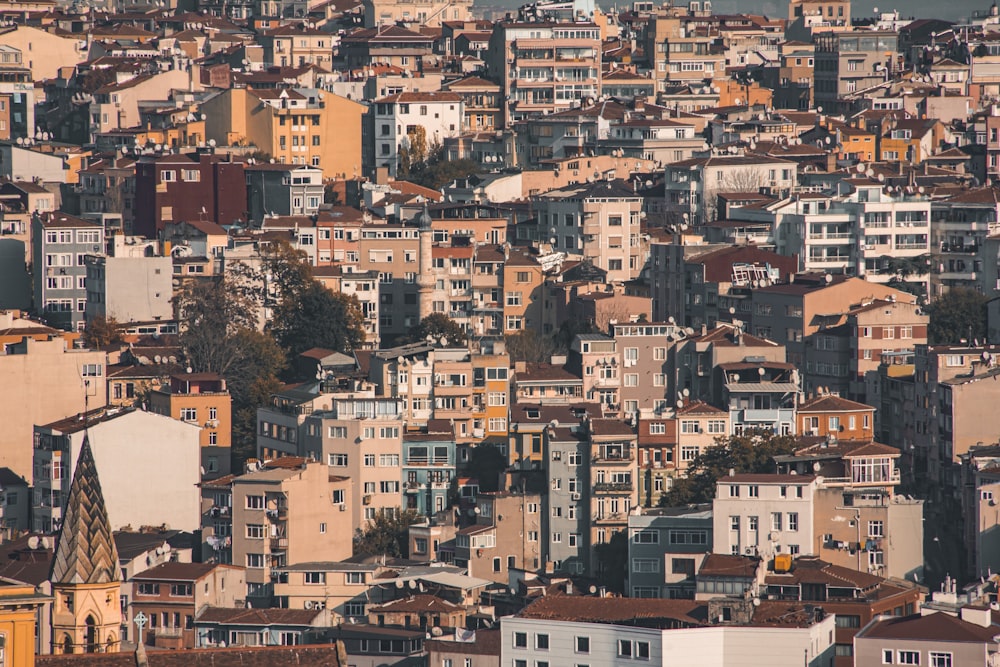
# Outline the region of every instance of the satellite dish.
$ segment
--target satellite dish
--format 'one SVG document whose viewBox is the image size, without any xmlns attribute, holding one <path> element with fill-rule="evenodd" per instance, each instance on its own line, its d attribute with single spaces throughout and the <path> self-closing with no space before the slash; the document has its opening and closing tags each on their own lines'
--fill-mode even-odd
<svg viewBox="0 0 1000 667">
<path fill-rule="evenodd" d="M 683 408 L 684 406 L 684 402 L 682 399 L 678 399 L 676 402 L 676 407 L 679 408 Z"/>
<path fill-rule="evenodd" d="M 28 538 L 27 543 L 28 547 L 33 550 L 38 548 L 40 540 L 38 536 L 33 535 Z"/>
<path fill-rule="evenodd" d="M 396 588 L 398 589 L 402 589 L 405 583 L 401 580 L 397 580 L 395 583 Z"/>
<path fill-rule="evenodd" d="M 214 147 L 218 144 L 217 143 L 215 139 L 211 139 L 207 142 L 210 147 Z"/>
<path fill-rule="evenodd" d="M 689 397 L 690 395 L 690 391 L 688 388 L 684 388 L 682 391 L 682 395 L 685 397 Z"/>
<path fill-rule="evenodd" d="M 860 173 L 864 173 L 866 171 L 866 167 L 863 163 L 859 163 L 856 167 L 856 171 L 860 174 Z"/>
</svg>

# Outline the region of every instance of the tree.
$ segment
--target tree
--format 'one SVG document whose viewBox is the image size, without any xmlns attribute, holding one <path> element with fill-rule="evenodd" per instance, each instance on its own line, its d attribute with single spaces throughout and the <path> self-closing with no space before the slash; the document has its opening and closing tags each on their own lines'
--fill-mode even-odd
<svg viewBox="0 0 1000 667">
<path fill-rule="evenodd" d="M 364 318 L 360 304 L 355 296 L 335 293 L 317 281 L 311 280 L 299 291 L 286 293 L 275 310 L 271 330 L 279 343 L 292 357 L 312 348 L 318 347 L 340 351 L 351 351 L 364 341 Z"/>
<path fill-rule="evenodd" d="M 715 495 L 715 486 L 718 479 L 729 474 L 730 470 L 739 473 L 763 473 L 772 472 L 774 468 L 773 457 L 793 453 L 797 446 L 793 436 L 779 436 L 770 431 L 760 431 L 717 438 L 715 444 L 707 448 L 691 462 L 686 478 L 675 479 L 672 488 L 660 498 L 660 506 L 671 507 L 711 502 Z"/>
<path fill-rule="evenodd" d="M 377 513 L 365 527 L 356 531 L 353 542 L 353 552 L 355 556 L 362 555 L 376 556 L 381 555 L 397 558 L 406 558 L 408 554 L 408 527 L 421 519 L 415 510 L 407 510 L 400 512 L 387 512 L 383 510 Z"/>
<path fill-rule="evenodd" d="M 505 337 L 505 348 L 512 361 L 540 362 L 547 361 L 558 351 L 559 347 L 554 339 L 543 335 L 532 329 L 526 329 L 514 334 L 510 334 Z"/>
<path fill-rule="evenodd" d="M 985 340 L 987 333 L 987 307 L 988 297 L 972 289 L 966 288 L 954 288 L 929 304 L 925 309 L 930 319 L 928 329 L 928 342 L 933 345 L 956 345 L 964 341 L 971 343 L 976 339 Z"/>
<path fill-rule="evenodd" d="M 432 336 L 435 340 L 446 339 L 449 346 L 464 346 L 467 341 L 467 335 L 463 328 L 444 313 L 434 313 L 424 318 L 409 334 L 403 336 L 398 342 L 402 344 L 425 341 L 428 336 Z"/>
<path fill-rule="evenodd" d="M 507 458 L 498 447 L 490 443 L 485 443 L 472 448 L 469 453 L 469 458 L 465 468 L 465 474 L 478 480 L 480 492 L 494 492 L 503 490 L 500 479 L 508 464 Z"/>
<path fill-rule="evenodd" d="M 443 145 L 436 143 L 429 148 L 426 159 L 421 161 L 412 160 L 407 173 L 405 179 L 431 189 L 437 190 L 457 179 L 464 178 L 481 171 L 480 165 L 475 161 L 466 159 L 448 160 Z"/>
<path fill-rule="evenodd" d="M 82 337 L 86 346 L 95 349 L 103 349 L 124 342 L 124 327 L 113 317 L 95 316 L 88 321 Z"/>
<path fill-rule="evenodd" d="M 743 169 L 728 171 L 724 174 L 722 180 L 713 188 L 705 190 L 704 212 L 702 222 L 708 222 L 714 220 L 718 217 L 718 202 L 717 197 L 719 192 L 735 192 L 742 193 L 751 192 L 755 193 L 768 182 L 764 171 L 759 168 L 743 168 Z"/>
</svg>

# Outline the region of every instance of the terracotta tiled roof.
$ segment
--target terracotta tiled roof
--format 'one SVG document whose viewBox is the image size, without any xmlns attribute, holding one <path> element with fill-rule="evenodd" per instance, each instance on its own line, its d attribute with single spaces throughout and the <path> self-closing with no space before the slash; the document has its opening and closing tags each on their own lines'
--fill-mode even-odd
<svg viewBox="0 0 1000 667">
<path fill-rule="evenodd" d="M 546 595 L 524 609 L 519 616 L 529 618 L 602 623 L 611 623 L 641 619 L 658 619 L 677 621 L 684 625 L 697 626 L 705 622 L 707 612 L 704 603 L 688 600 L 625 598 L 609 598 L 557 595 Z"/>
<path fill-rule="evenodd" d="M 861 635 L 867 638 L 932 641 L 987 643 L 994 643 L 993 637 L 1000 633 L 1000 628 L 994 625 L 984 627 L 961 619 L 946 613 L 938 612 L 925 615 L 918 614 L 902 617 L 896 617 L 878 622 L 864 631 Z"/>
<path fill-rule="evenodd" d="M 312 625 L 317 616 L 323 612 L 316 610 L 308 610 L 271 608 L 265 609 L 208 607 L 201 612 L 196 619 L 196 623 L 209 623 L 221 625 L 262 626 L 273 625 Z"/>
<path fill-rule="evenodd" d="M 890 446 L 875 442 L 871 442 L 854 449 L 845 452 L 844 456 L 849 457 L 878 456 L 885 456 L 900 455 L 900 450 Z"/>
<path fill-rule="evenodd" d="M 187 649 L 164 651 L 150 651 L 147 656 L 146 664 L 151 667 L 298 667 L 305 665 L 312 667 L 346 667 L 346 654 L 341 643 L 323 645 L 225 648 L 219 649 Z M 35 659 L 35 667 L 135 667 L 137 660 L 134 651 L 110 654 L 39 655 Z"/>
<path fill-rule="evenodd" d="M 725 554 L 716 554 L 710 553 L 705 556 L 698 571 L 698 576 L 726 576 L 746 578 L 753 577 L 760 562 L 758 558 Z"/>
<path fill-rule="evenodd" d="M 809 412 L 830 412 L 861 411 L 874 410 L 874 407 L 833 395 L 821 395 L 808 400 L 798 406 L 798 413 Z"/>
</svg>

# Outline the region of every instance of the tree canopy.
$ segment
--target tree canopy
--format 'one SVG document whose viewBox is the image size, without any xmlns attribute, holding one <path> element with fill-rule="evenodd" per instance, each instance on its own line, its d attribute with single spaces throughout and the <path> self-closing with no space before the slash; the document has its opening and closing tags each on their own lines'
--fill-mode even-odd
<svg viewBox="0 0 1000 667">
<path fill-rule="evenodd" d="M 418 161 L 408 157 L 407 170 L 406 176 L 400 175 L 406 180 L 431 189 L 437 190 L 457 179 L 466 177 L 477 173 L 481 171 L 479 164 L 470 159 L 448 160 L 444 148 L 438 143 L 429 148 L 426 159 Z"/>
<path fill-rule="evenodd" d="M 88 348 L 101 349 L 124 342 L 124 327 L 113 317 L 106 317 L 97 316 L 88 321 L 82 335 L 83 341 Z"/>
<path fill-rule="evenodd" d="M 928 342 L 934 345 L 944 344 L 956 345 L 964 339 L 971 344 L 976 339 L 985 340 L 987 333 L 987 307 L 988 297 L 972 289 L 966 288 L 954 288 L 930 303 L 925 309 L 930 319 L 928 329 Z"/>
<path fill-rule="evenodd" d="M 672 488 L 660 498 L 660 506 L 669 507 L 711 502 L 715 495 L 715 486 L 718 479 L 727 475 L 731 469 L 738 473 L 768 473 L 774 470 L 773 457 L 793 453 L 796 447 L 795 440 L 792 436 L 778 436 L 769 431 L 761 431 L 747 434 L 719 437 L 714 444 L 703 451 L 691 462 L 687 477 L 675 479 Z"/>
<path fill-rule="evenodd" d="M 353 542 L 353 555 L 367 555 L 371 556 L 382 555 L 397 558 L 406 558 L 408 554 L 408 527 L 419 520 L 420 516 L 413 510 L 407 510 L 400 512 L 387 512 L 383 510 L 378 512 L 372 520 L 363 528 L 356 531 Z"/>
<path fill-rule="evenodd" d="M 403 336 L 399 341 L 400 343 L 419 342 L 426 340 L 427 336 L 431 336 L 437 341 L 445 337 L 448 346 L 464 346 L 467 341 L 467 334 L 457 322 L 444 313 L 433 313 L 427 317 L 423 318 L 415 328 L 408 334 Z"/>
<path fill-rule="evenodd" d="M 351 351 L 364 341 L 363 315 L 360 304 L 355 296 L 332 292 L 319 282 L 312 280 L 299 291 L 286 294 L 275 309 L 273 323 L 271 329 L 277 341 L 293 357 L 311 348 L 318 347 L 339 351 Z"/>
<path fill-rule="evenodd" d="M 500 483 L 501 474 L 505 471 L 508 465 L 507 458 L 498 447 L 487 442 L 472 448 L 469 453 L 469 459 L 465 467 L 465 474 L 478 480 L 480 492 L 494 492 L 502 490 Z"/>
</svg>

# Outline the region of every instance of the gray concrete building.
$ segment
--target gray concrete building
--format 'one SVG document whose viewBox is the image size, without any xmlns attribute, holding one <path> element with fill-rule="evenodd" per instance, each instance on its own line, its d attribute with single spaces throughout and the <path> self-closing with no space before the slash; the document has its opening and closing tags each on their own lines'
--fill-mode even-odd
<svg viewBox="0 0 1000 667">
<path fill-rule="evenodd" d="M 629 569 L 627 593 L 630 597 L 647 598 L 693 599 L 695 592 L 695 573 L 703 555 L 709 552 L 713 541 L 712 505 L 706 504 L 693 507 L 645 509 L 628 517 L 628 555 Z"/>
<path fill-rule="evenodd" d="M 544 466 L 548 494 L 544 496 L 545 506 L 541 518 L 541 537 L 543 562 L 551 562 L 555 570 L 579 574 L 589 570 L 588 556 L 590 487 L 588 482 L 589 454 L 589 444 L 584 434 L 577 429 L 563 426 L 546 428 L 544 432 Z"/>
<path fill-rule="evenodd" d="M 50 325 L 69 330 L 78 330 L 83 328 L 85 321 L 87 290 L 85 285 L 86 269 L 84 258 L 88 255 L 103 253 L 104 247 L 104 229 L 99 225 L 61 212 L 36 215 L 32 222 L 32 252 L 34 308 Z"/>
</svg>

